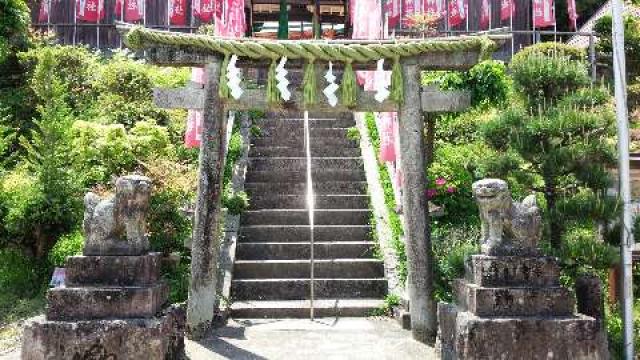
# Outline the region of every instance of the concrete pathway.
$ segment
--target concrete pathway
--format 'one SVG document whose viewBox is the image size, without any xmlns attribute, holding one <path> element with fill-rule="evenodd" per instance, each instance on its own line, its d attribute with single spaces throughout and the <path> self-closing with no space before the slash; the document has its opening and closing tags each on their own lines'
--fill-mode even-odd
<svg viewBox="0 0 640 360">
<path fill-rule="evenodd" d="M 199 342 L 187 341 L 187 356 L 191 359 L 249 359 L 253 360 L 272 359 L 302 359 L 306 360 L 321 359 L 325 360 L 344 359 L 354 360 L 391 359 L 419 359 L 424 360 L 435 359 L 433 348 L 412 340 L 410 332 L 403 330 L 395 321 L 385 318 L 322 318 L 315 321 L 294 319 L 270 319 L 229 321 L 228 326 L 217 329 L 206 339 Z"/>
</svg>

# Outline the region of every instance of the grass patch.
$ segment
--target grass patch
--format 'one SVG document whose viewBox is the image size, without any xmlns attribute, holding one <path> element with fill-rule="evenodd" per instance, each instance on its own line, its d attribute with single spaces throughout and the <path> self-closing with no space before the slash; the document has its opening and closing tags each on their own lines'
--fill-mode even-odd
<svg viewBox="0 0 640 360">
<path fill-rule="evenodd" d="M 387 294 L 382 305 L 376 309 L 371 311 L 370 316 L 392 316 L 392 312 L 394 307 L 400 306 L 401 299 L 399 295 L 393 294 Z"/>
<path fill-rule="evenodd" d="M 404 283 L 407 277 L 407 261 L 404 242 L 402 240 L 402 236 L 404 235 L 402 223 L 396 209 L 396 203 L 392 185 L 391 178 L 387 169 L 383 162 L 378 159 L 378 170 L 380 181 L 383 188 L 385 203 L 388 211 L 389 221 L 389 225 L 391 229 L 392 236 L 391 243 L 398 259 L 398 265 L 397 270 L 400 281 Z M 380 140 L 373 113 L 367 113 L 365 118 L 366 124 L 370 139 L 375 151 L 377 158 L 380 150 Z"/>
</svg>

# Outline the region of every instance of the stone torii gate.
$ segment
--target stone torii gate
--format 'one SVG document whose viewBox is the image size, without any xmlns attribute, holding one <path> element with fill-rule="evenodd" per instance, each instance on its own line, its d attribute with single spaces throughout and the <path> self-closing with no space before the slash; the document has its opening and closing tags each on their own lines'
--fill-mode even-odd
<svg viewBox="0 0 640 360">
<path fill-rule="evenodd" d="M 220 39 L 204 36 L 119 26 L 129 48 L 145 51 L 145 57 L 152 63 L 167 66 L 196 66 L 205 68 L 206 80 L 204 86 L 191 84 L 188 88 L 155 90 L 155 103 L 167 108 L 203 109 L 203 133 L 199 155 L 198 188 L 193 232 L 191 274 L 187 315 L 187 326 L 192 337 L 198 337 L 209 327 L 214 314 L 219 244 L 218 232 L 221 216 L 222 179 L 226 141 L 226 112 L 265 108 L 278 109 L 283 112 L 297 112 L 304 110 L 331 112 L 357 111 L 398 112 L 400 127 L 399 139 L 402 155 L 405 223 L 406 251 L 408 262 L 408 287 L 413 338 L 423 342 L 433 343 L 437 331 L 435 302 L 433 298 L 433 269 L 426 191 L 425 126 L 424 115 L 437 112 L 458 111 L 469 105 L 469 95 L 456 92 L 444 92 L 431 88 L 423 88 L 420 81 L 420 70 L 465 70 L 491 54 L 496 44 L 507 40 L 506 36 L 439 38 L 399 41 L 280 41 L 252 39 Z M 345 86 L 344 82 L 355 81 L 352 69 L 371 70 L 378 59 L 388 59 L 393 64 L 390 98 L 381 102 L 375 100 L 372 93 L 355 93 L 355 82 Z M 237 57 L 237 67 L 269 67 L 269 77 L 266 89 L 244 89 L 244 94 L 238 99 L 230 98 L 225 69 L 232 55 Z M 331 106 L 325 97 L 316 95 L 317 85 L 315 78 L 318 67 L 329 62 L 338 67 L 343 63 L 342 103 Z M 304 89 L 293 89 L 290 101 L 282 101 L 273 78 L 276 60 L 287 56 L 289 69 L 305 67 Z"/>
</svg>

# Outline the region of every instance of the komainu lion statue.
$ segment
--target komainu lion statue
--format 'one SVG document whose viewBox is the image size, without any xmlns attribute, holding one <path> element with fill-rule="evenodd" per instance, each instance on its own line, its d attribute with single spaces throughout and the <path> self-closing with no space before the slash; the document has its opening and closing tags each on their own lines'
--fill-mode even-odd
<svg viewBox="0 0 640 360">
<path fill-rule="evenodd" d="M 117 179 L 115 188 L 115 195 L 105 199 L 100 198 L 96 193 L 89 192 L 85 195 L 84 202 L 85 208 L 83 225 L 85 236 L 84 255 L 139 255 L 147 251 L 149 247 L 147 236 L 146 216 L 149 206 L 152 184 L 149 178 L 136 175 L 128 175 Z"/>
<path fill-rule="evenodd" d="M 540 210 L 537 205 L 535 195 L 530 195 L 521 202 L 513 201 L 507 183 L 499 179 L 483 179 L 472 184 L 473 194 L 479 208 L 482 228 L 481 233 L 481 250 L 484 255 L 523 255 L 535 253 L 542 233 Z"/>
</svg>

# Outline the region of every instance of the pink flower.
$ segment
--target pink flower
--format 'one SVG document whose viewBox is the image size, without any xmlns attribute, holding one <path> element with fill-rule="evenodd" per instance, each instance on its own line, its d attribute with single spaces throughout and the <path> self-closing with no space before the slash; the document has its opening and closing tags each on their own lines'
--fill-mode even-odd
<svg viewBox="0 0 640 360">
<path fill-rule="evenodd" d="M 435 189 L 428 189 L 426 193 L 428 199 L 431 199 L 437 195 L 437 190 Z"/>
<path fill-rule="evenodd" d="M 442 177 L 440 177 L 435 180 L 435 184 L 438 186 L 442 186 L 446 184 L 447 180 Z"/>
<path fill-rule="evenodd" d="M 454 193 L 456 190 L 456 188 L 452 186 L 449 186 L 446 191 L 448 192 L 446 193 Z"/>
</svg>

